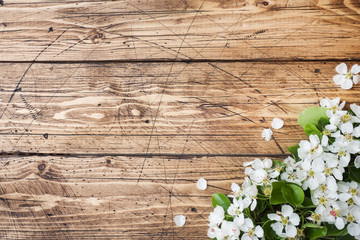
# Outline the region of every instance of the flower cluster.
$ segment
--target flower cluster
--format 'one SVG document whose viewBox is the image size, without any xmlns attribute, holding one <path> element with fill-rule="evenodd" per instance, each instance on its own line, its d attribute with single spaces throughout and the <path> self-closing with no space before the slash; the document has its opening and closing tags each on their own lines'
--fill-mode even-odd
<svg viewBox="0 0 360 240">
<path fill-rule="evenodd" d="M 298 145 L 287 148 L 294 155 L 282 161 L 266 159 L 256 159 L 251 162 L 245 163 L 245 179 L 241 186 L 234 182 L 231 187 L 233 195 L 214 194 L 212 198 L 214 210 L 209 217 L 209 226 L 208 237 L 219 240 L 226 239 L 256 240 L 265 239 L 360 239 L 360 112 L 360 106 L 351 103 L 349 111 L 343 110 L 346 102 L 340 102 L 340 98 L 332 99 L 323 99 L 320 103 L 321 107 L 312 107 L 305 110 L 300 115 L 298 121 L 310 139 L 301 141 Z"/>
</svg>

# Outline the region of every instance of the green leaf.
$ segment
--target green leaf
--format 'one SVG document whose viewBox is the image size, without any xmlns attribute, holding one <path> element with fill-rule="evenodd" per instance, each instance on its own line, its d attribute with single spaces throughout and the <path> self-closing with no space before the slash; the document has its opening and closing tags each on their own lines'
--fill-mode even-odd
<svg viewBox="0 0 360 240">
<path fill-rule="evenodd" d="M 348 234 L 346 235 L 342 236 L 338 236 L 334 239 L 337 240 L 354 240 L 354 237 Z"/>
<path fill-rule="evenodd" d="M 264 231 L 264 236 L 265 234 L 266 239 L 280 239 L 280 238 L 271 227 L 271 224 L 276 222 L 272 220 L 269 220 L 265 222 L 262 227 Z"/>
<path fill-rule="evenodd" d="M 350 179 L 359 183 L 360 183 L 360 168 L 356 168 L 355 166 L 348 166 L 348 170 L 349 176 Z"/>
<path fill-rule="evenodd" d="M 307 136 L 313 135 L 317 135 L 321 141 L 322 135 L 322 134 L 314 124 L 308 123 L 307 125 L 306 123 L 304 130 Z"/>
<path fill-rule="evenodd" d="M 305 197 L 302 205 L 306 208 L 316 208 L 316 204 L 315 206 L 312 201 L 309 197 Z"/>
<path fill-rule="evenodd" d="M 267 209 L 267 202 L 264 200 L 259 200 L 261 199 L 257 200 L 257 204 L 256 211 L 257 209 L 256 213 L 259 215 L 265 210 Z"/>
<path fill-rule="evenodd" d="M 285 183 L 281 188 L 281 192 L 285 200 L 295 207 L 300 205 L 303 203 L 305 195 L 303 190 L 301 187 L 294 183 Z"/>
<path fill-rule="evenodd" d="M 327 236 L 344 236 L 348 234 L 347 229 L 348 228 L 341 229 L 343 230 L 338 230 L 335 225 L 331 224 L 325 223 L 325 227 L 327 228 Z"/>
<path fill-rule="evenodd" d="M 310 107 L 306 109 L 299 115 L 298 120 L 299 125 L 305 128 L 306 124 L 308 124 L 310 123 L 314 125 L 317 125 L 319 120 L 322 118 L 327 118 L 326 113 L 326 112 L 328 109 L 329 108 L 319 107 Z"/>
<path fill-rule="evenodd" d="M 272 189 L 270 197 L 270 203 L 273 205 L 279 204 L 288 203 L 286 199 L 284 198 L 282 193 L 281 190 L 282 186 L 284 186 L 285 182 L 283 181 L 277 181 L 279 182 L 274 182 L 270 185 L 272 185 Z"/>
<path fill-rule="evenodd" d="M 294 146 L 291 146 L 287 148 L 288 150 L 293 156 L 296 161 L 299 161 L 300 159 L 298 156 L 298 148 L 300 148 L 299 144 L 298 144 Z"/>
<path fill-rule="evenodd" d="M 305 223 L 302 228 L 306 229 L 305 230 L 305 233 L 309 240 L 312 240 L 320 238 L 326 236 L 327 232 L 327 228 L 325 227 L 310 223 Z"/>
<path fill-rule="evenodd" d="M 221 206 L 226 212 L 227 210 L 231 204 L 231 203 L 227 196 L 221 193 L 217 193 L 212 195 L 212 204 L 214 209 L 217 206 Z"/>
<path fill-rule="evenodd" d="M 321 132 L 325 130 L 325 126 L 329 124 L 330 124 L 329 118 L 321 117 L 318 122 L 317 124 L 318 128 Z"/>
</svg>

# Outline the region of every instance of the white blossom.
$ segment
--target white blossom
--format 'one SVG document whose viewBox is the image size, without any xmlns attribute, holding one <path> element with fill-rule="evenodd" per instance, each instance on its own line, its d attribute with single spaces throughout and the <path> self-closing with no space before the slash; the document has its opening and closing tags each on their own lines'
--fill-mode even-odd
<svg viewBox="0 0 360 240">
<path fill-rule="evenodd" d="M 241 236 L 241 240 L 257 240 L 261 239 L 264 235 L 264 232 L 261 226 L 258 226 L 254 227 L 254 225 L 251 219 L 247 218 L 246 218 L 244 223 L 241 227 L 240 225 L 240 230 L 244 233 L 242 237 Z"/>
<path fill-rule="evenodd" d="M 349 72 L 348 69 L 345 63 L 341 63 L 336 67 L 336 71 L 339 73 L 333 77 L 333 79 L 336 85 L 340 85 L 342 89 L 346 89 L 347 90 L 352 88 L 353 84 L 355 84 L 355 85 L 359 82 L 360 78 L 358 74 L 360 71 L 360 66 L 356 64 L 354 65 L 353 66 Z"/>
<path fill-rule="evenodd" d="M 291 206 L 287 205 L 282 205 L 281 212 L 277 212 L 276 214 L 269 214 L 267 215 L 270 220 L 273 220 L 277 222 L 271 224 L 272 229 L 273 229 L 278 236 L 282 237 L 286 237 L 293 238 L 296 236 L 297 232 L 296 226 L 298 226 L 300 222 L 300 218 L 297 214 L 293 212 L 293 208 Z"/>
</svg>

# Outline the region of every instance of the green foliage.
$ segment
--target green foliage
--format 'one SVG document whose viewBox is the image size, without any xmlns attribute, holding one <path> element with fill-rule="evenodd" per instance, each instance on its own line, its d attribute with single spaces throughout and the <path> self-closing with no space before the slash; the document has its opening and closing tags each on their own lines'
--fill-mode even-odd
<svg viewBox="0 0 360 240">
<path fill-rule="evenodd" d="M 286 182 L 281 188 L 281 192 L 285 200 L 293 206 L 295 207 L 300 205 L 303 203 L 305 195 L 304 192 L 301 187 L 296 184 Z"/>
<path fill-rule="evenodd" d="M 283 181 L 278 181 L 280 182 L 273 182 L 272 185 L 272 189 L 270 199 L 270 203 L 274 205 L 288 203 L 295 207 L 299 206 L 303 203 L 305 195 L 301 187 L 296 184 Z"/>
<path fill-rule="evenodd" d="M 297 153 L 298 148 L 300 148 L 299 144 L 297 144 L 297 145 L 289 147 L 288 146 L 288 151 L 291 153 L 296 161 L 299 161 L 300 159 L 298 156 L 298 151 Z"/>
<path fill-rule="evenodd" d="M 270 197 L 270 203 L 274 205 L 279 204 L 287 203 L 286 199 L 284 198 L 282 193 L 281 190 L 282 186 L 287 182 L 283 181 L 277 181 L 279 182 L 274 182 L 271 184 L 272 188 L 271 194 Z"/>
<path fill-rule="evenodd" d="M 305 229 L 305 235 L 311 240 L 317 239 L 323 237 L 327 235 L 327 228 L 323 226 L 318 226 L 320 225 L 309 223 L 305 223 L 302 228 Z"/>
<path fill-rule="evenodd" d="M 221 193 L 217 193 L 212 195 L 212 204 L 214 209 L 216 206 L 220 206 L 224 208 L 225 211 L 227 211 L 227 210 L 231 204 L 231 203 L 228 197 L 225 195 Z"/>
<path fill-rule="evenodd" d="M 304 130 L 306 135 L 308 136 L 313 135 L 317 135 L 319 138 L 320 139 L 322 138 L 322 134 L 314 124 L 309 123 L 305 125 Z"/>
<path fill-rule="evenodd" d="M 320 119 L 323 118 L 327 118 L 326 111 L 329 109 L 322 107 L 310 107 L 306 109 L 298 116 L 298 121 L 299 125 L 305 128 L 306 124 L 310 124 L 317 125 Z"/>
<path fill-rule="evenodd" d="M 321 117 L 318 122 L 317 125 L 318 128 L 321 132 L 325 130 L 325 126 L 329 124 L 330 124 L 329 118 Z"/>
<path fill-rule="evenodd" d="M 350 166 L 349 164 L 348 169 L 349 174 L 348 176 L 350 179 L 359 183 L 360 183 L 360 168 L 356 168 L 355 166 Z"/>
</svg>

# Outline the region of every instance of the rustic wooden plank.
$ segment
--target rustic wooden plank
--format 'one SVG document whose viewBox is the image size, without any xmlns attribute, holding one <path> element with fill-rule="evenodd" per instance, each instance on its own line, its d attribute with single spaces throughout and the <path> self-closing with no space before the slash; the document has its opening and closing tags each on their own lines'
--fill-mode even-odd
<svg viewBox="0 0 360 240">
<path fill-rule="evenodd" d="M 81 158 L 69 157 L 33 156 L 31 157 L 1 157 L 0 182 L 0 239 L 7 239 L 164 239 L 205 239 L 207 229 L 206 225 L 211 203 L 211 194 L 220 191 L 227 193 L 231 182 L 242 182 L 243 172 L 242 162 L 252 160 L 251 158 L 225 157 L 176 158 L 171 157 L 153 158 L 147 159 L 144 170 L 140 176 L 140 167 L 145 159 L 141 157 L 91 157 Z M 187 218 L 186 226 L 177 229 L 172 220 L 176 214 L 184 214 Z M 196 182 L 201 176 L 208 180 L 208 187 L 206 191 L 197 190 Z"/>
<path fill-rule="evenodd" d="M 333 83 L 332 77 L 335 73 L 334 69 L 338 62 L 301 62 L 243 63 L 239 62 L 187 63 L 106 63 L 60 64 L 33 64 L 23 78 L 25 71 L 29 68 L 29 64 L 22 63 L 2 64 L 0 104 L 0 149 L 4 152 L 16 152 L 74 154 L 206 154 L 284 154 L 287 146 L 295 144 L 306 136 L 297 122 L 297 115 L 305 108 L 317 104 L 319 100 L 325 97 L 338 97 L 351 102 L 359 102 L 359 86 L 345 92 Z M 274 116 L 285 120 L 285 127 L 274 132 L 275 141 L 266 142 L 260 137 L 264 127 L 269 127 Z"/>
<path fill-rule="evenodd" d="M 358 59 L 360 46 L 359 23 L 360 2 L 356 1 L 327 0 L 317 1 L 308 0 L 290 1 L 274 0 L 270 1 L 256 0 L 225 0 L 221 1 L 209 0 L 188 0 L 180 1 L 158 0 L 98 1 L 87 0 L 81 1 L 66 0 L 62 1 L 48 1 L 40 0 L 30 1 L 18 0 L 6 1 L 0 8 L 0 61 L 54 61 L 127 60 L 222 59 L 331 59 Z"/>
</svg>

